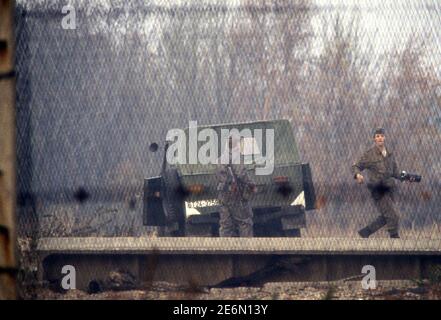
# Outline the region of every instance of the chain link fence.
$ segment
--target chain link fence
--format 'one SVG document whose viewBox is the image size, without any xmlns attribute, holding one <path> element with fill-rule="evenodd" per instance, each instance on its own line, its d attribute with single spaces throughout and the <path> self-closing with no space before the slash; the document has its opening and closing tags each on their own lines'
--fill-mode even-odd
<svg viewBox="0 0 441 320">
<path fill-rule="evenodd" d="M 441 229 L 441 156 L 441 33 L 441 6 L 435 1 L 377 3 L 358 5 L 349 0 L 333 4 L 323 1 L 240 1 L 203 3 L 163 1 L 71 1 L 70 12 L 74 11 L 75 29 L 64 29 L 62 23 L 69 13 L 62 9 L 65 4 L 54 1 L 34 1 L 18 0 L 16 10 L 17 131 L 18 161 L 18 209 L 20 237 L 155 236 L 155 228 L 143 226 L 142 219 L 144 178 L 160 175 L 166 132 L 172 128 L 186 128 L 191 120 L 203 125 L 289 118 L 302 161 L 310 164 L 317 198 L 317 209 L 307 212 L 307 227 L 301 236 L 313 238 L 338 237 L 358 237 L 357 231 L 378 215 L 365 186 L 357 186 L 350 167 L 372 143 L 372 129 L 381 126 L 386 129 L 387 144 L 394 150 L 400 169 L 420 174 L 424 177 L 420 184 L 399 184 L 396 206 L 399 212 L 402 237 L 417 239 L 440 239 Z M 159 146 L 158 152 L 151 152 L 153 142 Z M 387 237 L 387 233 L 379 232 L 377 237 Z"/>
</svg>

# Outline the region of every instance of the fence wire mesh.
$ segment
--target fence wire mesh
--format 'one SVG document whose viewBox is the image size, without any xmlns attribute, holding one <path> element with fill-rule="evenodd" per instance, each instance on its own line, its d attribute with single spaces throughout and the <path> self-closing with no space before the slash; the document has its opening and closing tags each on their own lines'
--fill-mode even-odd
<svg viewBox="0 0 441 320">
<path fill-rule="evenodd" d="M 440 239 L 441 173 L 441 5 L 435 1 L 385 2 L 324 1 L 207 1 L 202 3 L 174 1 L 69 1 L 75 13 L 76 29 L 63 29 L 63 3 L 46 0 L 37 1 L 17 0 L 16 18 L 17 119 L 19 232 L 22 238 L 37 235 L 41 237 L 148 237 L 157 235 L 156 228 L 143 225 L 143 179 L 160 175 L 166 134 L 171 128 L 187 128 L 190 120 L 205 125 L 279 119 L 289 119 L 302 162 L 310 164 L 316 196 L 316 210 L 306 211 L 306 228 L 302 228 L 302 237 L 325 241 L 327 237 L 356 238 L 358 230 L 378 215 L 367 188 L 355 183 L 351 166 L 373 142 L 372 130 L 377 127 L 385 127 L 387 144 L 394 152 L 400 169 L 423 175 L 422 183 L 398 183 L 396 208 L 399 213 L 401 237 L 414 240 Z M 389 237 L 384 229 L 372 237 Z M 293 143 L 288 139 L 276 141 L 280 145 Z M 154 153 L 154 142 L 160 147 Z"/>
</svg>

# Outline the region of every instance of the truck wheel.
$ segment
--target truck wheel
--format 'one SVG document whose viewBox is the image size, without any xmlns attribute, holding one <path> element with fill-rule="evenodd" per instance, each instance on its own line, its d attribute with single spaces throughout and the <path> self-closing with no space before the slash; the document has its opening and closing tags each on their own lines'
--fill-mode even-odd
<svg viewBox="0 0 441 320">
<path fill-rule="evenodd" d="M 167 168 L 162 174 L 162 180 L 163 184 L 162 188 L 164 197 L 162 202 L 166 220 L 165 234 L 172 236 L 185 236 L 185 214 L 184 195 L 184 191 L 180 183 L 177 170 L 173 168 Z"/>
</svg>

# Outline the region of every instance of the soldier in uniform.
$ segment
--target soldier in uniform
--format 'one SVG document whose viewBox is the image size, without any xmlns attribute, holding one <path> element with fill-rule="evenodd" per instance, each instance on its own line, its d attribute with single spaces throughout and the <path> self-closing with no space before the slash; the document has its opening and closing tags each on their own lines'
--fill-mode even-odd
<svg viewBox="0 0 441 320">
<path fill-rule="evenodd" d="M 238 151 L 236 146 L 233 143 L 233 137 L 229 138 L 228 158 L 229 160 L 220 164 L 217 173 L 218 184 L 217 188 L 220 205 L 220 228 L 219 232 L 221 237 L 253 237 L 253 213 L 249 202 L 249 198 L 252 193 L 256 192 L 256 186 L 248 175 L 242 159 L 237 163 L 233 161 L 234 155 L 234 150 Z"/>
<path fill-rule="evenodd" d="M 366 169 L 368 173 L 369 180 L 367 186 L 370 192 L 375 205 L 380 214 L 376 219 L 367 226 L 358 232 L 361 237 L 367 238 L 385 225 L 391 238 L 399 238 L 399 217 L 394 206 L 394 195 L 396 188 L 394 179 L 400 179 L 400 174 L 393 152 L 385 146 L 385 132 L 383 128 L 379 128 L 374 131 L 374 145 L 366 151 L 363 155 L 352 167 L 354 177 L 360 185 L 364 182 L 364 177 L 361 172 Z"/>
</svg>

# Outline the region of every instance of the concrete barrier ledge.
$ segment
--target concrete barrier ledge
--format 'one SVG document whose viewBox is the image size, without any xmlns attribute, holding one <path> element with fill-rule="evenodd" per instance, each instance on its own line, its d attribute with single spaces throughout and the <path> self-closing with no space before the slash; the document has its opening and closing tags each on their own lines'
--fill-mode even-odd
<svg viewBox="0 0 441 320">
<path fill-rule="evenodd" d="M 175 238 L 165 237 L 159 238 L 137 237 L 77 237 L 59 238 L 39 238 L 37 249 L 43 255 L 58 253 L 69 254 L 141 254 L 148 253 L 171 254 L 223 254 L 272 255 L 276 254 L 285 255 L 325 255 L 329 254 L 334 255 L 441 255 L 441 239 L 397 239 L 379 238 L 367 239 L 345 238 L 205 238 L 201 237 Z"/>
</svg>

